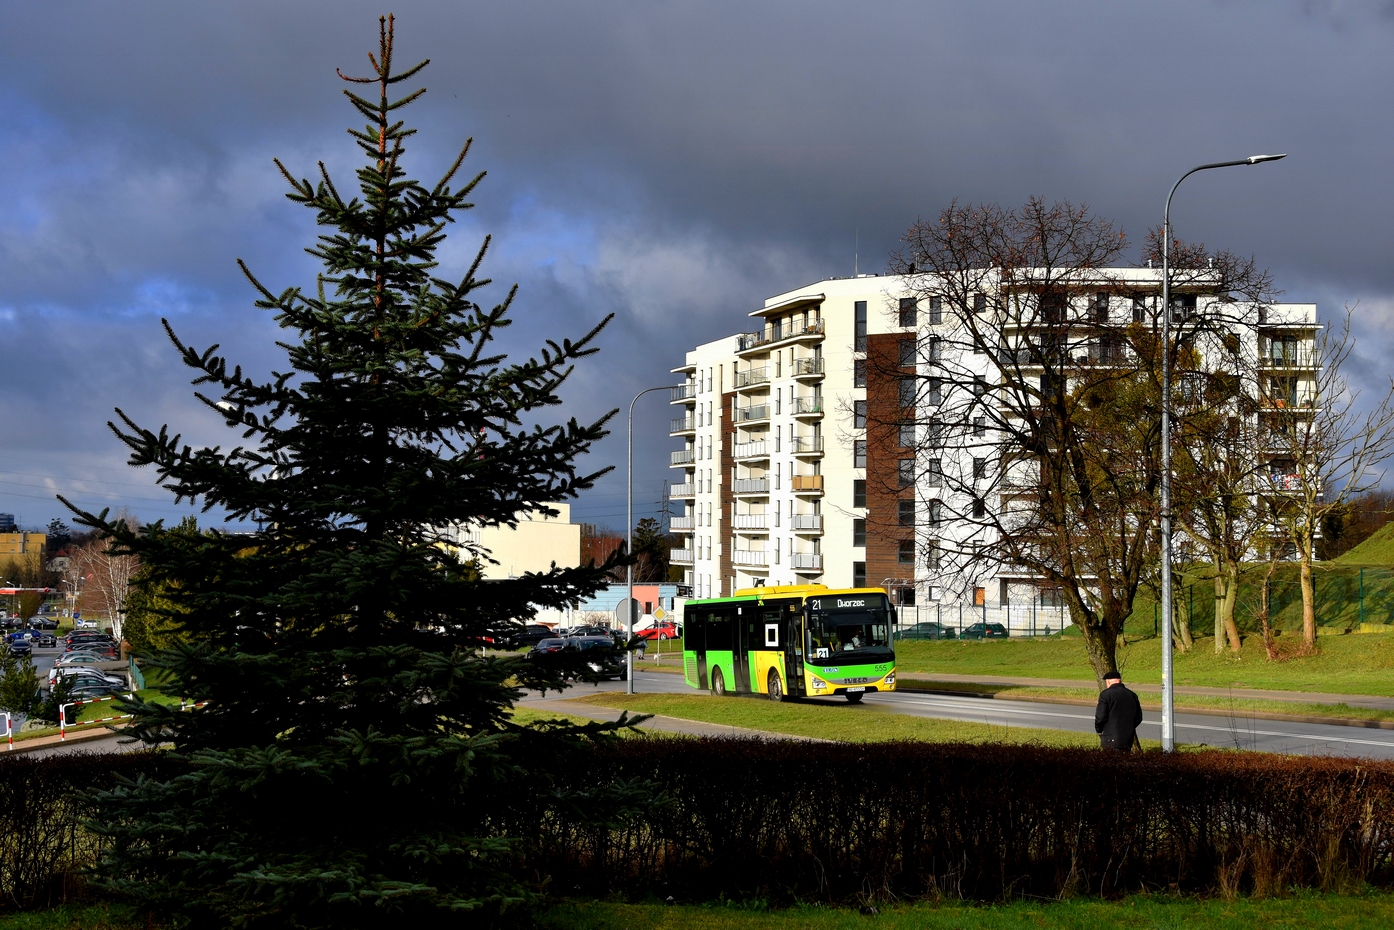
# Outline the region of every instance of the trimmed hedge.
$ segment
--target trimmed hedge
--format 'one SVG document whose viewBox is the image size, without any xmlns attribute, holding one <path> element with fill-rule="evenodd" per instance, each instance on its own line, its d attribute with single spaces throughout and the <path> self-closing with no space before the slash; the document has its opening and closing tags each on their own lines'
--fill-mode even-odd
<svg viewBox="0 0 1394 930">
<path fill-rule="evenodd" d="M 1333 890 L 1394 883 L 1394 764 L 1228 752 L 1123 755 L 1023 746 L 904 743 L 833 745 L 789 741 L 629 739 L 583 751 L 553 770 L 566 773 L 556 789 L 595 791 L 644 779 L 663 788 L 651 814 L 624 824 L 597 825 L 537 798 L 496 819 L 497 828 L 525 840 L 521 864 L 540 882 L 553 882 L 566 892 L 674 895 L 679 900 L 741 899 L 850 901 L 944 896 L 980 900 L 1083 893 L 1106 896 L 1147 889 L 1264 894 L 1298 886 Z"/>
<path fill-rule="evenodd" d="M 135 778 L 168 767 L 153 753 L 98 754 L 80 752 L 44 758 L 16 757 L 0 759 L 0 907 L 49 907 L 70 899 L 81 886 L 77 871 L 96 860 L 102 840 L 80 825 L 96 812 L 91 793 L 112 787 L 120 775 Z"/>
</svg>

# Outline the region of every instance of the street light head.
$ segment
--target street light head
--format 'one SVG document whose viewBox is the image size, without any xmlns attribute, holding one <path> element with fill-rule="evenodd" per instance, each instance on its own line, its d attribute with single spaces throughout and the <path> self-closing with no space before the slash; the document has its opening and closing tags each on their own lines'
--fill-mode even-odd
<svg viewBox="0 0 1394 930">
<path fill-rule="evenodd" d="M 1286 157 L 1286 153 L 1280 154 L 1258 155 L 1248 157 L 1246 160 L 1250 165 L 1255 165 L 1264 162 L 1280 160 Z"/>
</svg>

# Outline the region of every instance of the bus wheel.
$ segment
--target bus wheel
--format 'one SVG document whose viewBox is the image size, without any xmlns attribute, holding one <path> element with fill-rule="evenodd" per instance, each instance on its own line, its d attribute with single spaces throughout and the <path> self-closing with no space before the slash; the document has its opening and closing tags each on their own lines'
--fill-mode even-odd
<svg viewBox="0 0 1394 930">
<path fill-rule="evenodd" d="M 863 693 L 859 692 L 849 692 L 844 695 L 849 703 L 859 703 L 863 697 Z"/>
<path fill-rule="evenodd" d="M 727 694 L 724 678 L 720 669 L 713 669 L 711 677 L 711 684 L 710 691 L 713 696 L 722 697 Z"/>
<path fill-rule="evenodd" d="M 770 700 L 776 702 L 782 702 L 785 698 L 780 677 L 777 671 L 771 670 L 768 677 L 767 689 Z"/>
</svg>

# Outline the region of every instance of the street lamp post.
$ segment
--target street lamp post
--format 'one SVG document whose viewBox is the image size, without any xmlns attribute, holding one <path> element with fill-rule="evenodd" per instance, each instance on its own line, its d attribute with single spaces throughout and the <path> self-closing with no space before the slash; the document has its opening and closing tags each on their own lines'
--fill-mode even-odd
<svg viewBox="0 0 1394 930">
<path fill-rule="evenodd" d="M 633 596 L 633 509 L 632 470 L 633 434 L 632 420 L 634 407 L 638 399 L 644 395 L 655 391 L 670 390 L 674 387 L 667 385 L 645 389 L 636 394 L 629 407 L 628 418 L 627 479 L 627 555 L 632 558 L 627 568 L 627 600 L 628 606 L 626 647 L 627 675 L 627 693 L 634 694 L 634 652 L 631 647 L 634 633 L 636 606 Z"/>
<path fill-rule="evenodd" d="M 1171 236 L 1169 214 L 1172 198 L 1182 182 L 1191 175 L 1204 170 L 1236 166 L 1255 165 L 1284 158 L 1285 154 L 1251 156 L 1245 159 L 1200 165 L 1183 174 L 1170 191 L 1165 204 L 1162 248 L 1162 411 L 1161 434 L 1162 470 L 1161 485 L 1161 617 L 1166 630 L 1162 637 L 1162 742 L 1165 753 L 1174 751 L 1175 741 L 1172 629 L 1173 619 L 1172 593 L 1171 448 L 1170 382 L 1171 364 L 1170 327 L 1171 313 L 1169 258 Z"/>
</svg>

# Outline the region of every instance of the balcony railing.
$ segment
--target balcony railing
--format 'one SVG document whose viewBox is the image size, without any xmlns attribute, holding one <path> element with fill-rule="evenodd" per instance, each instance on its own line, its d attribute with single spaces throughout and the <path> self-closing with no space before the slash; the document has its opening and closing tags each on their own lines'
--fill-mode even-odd
<svg viewBox="0 0 1394 930">
<path fill-rule="evenodd" d="M 796 358 L 793 363 L 793 369 L 792 373 L 794 377 L 803 377 L 822 376 L 824 372 L 824 361 L 821 357 L 815 358 Z"/>
<path fill-rule="evenodd" d="M 767 563 L 767 554 L 765 551 L 732 549 L 732 561 L 735 565 L 758 566 L 765 566 Z"/>
<path fill-rule="evenodd" d="M 1281 490 L 1296 491 L 1302 489 L 1302 482 L 1301 475 L 1297 474 L 1275 474 L 1270 474 L 1270 483 L 1276 489 Z"/>
<path fill-rule="evenodd" d="M 765 440 L 733 444 L 733 457 L 737 459 L 764 458 L 769 457 L 769 443 Z"/>
<path fill-rule="evenodd" d="M 804 321 L 797 320 L 781 325 L 768 325 L 763 330 L 753 333 L 741 334 L 737 336 L 737 352 L 743 352 L 769 345 L 788 339 L 812 335 L 821 336 L 824 331 L 824 325 L 821 319 Z"/>
<path fill-rule="evenodd" d="M 670 563 L 691 565 L 694 561 L 694 554 L 692 549 L 671 549 L 669 555 Z"/>
<path fill-rule="evenodd" d="M 695 450 L 691 449 L 672 451 L 670 454 L 670 466 L 674 466 L 690 464 L 695 461 Z"/>
<path fill-rule="evenodd" d="M 824 450 L 822 436 L 790 436 L 790 452 L 796 455 L 807 455 L 822 454 Z"/>
<path fill-rule="evenodd" d="M 675 517 L 669 519 L 670 530 L 675 532 L 684 531 L 692 531 L 695 527 L 694 516 Z"/>
<path fill-rule="evenodd" d="M 793 529 L 797 532 L 821 532 L 823 528 L 823 519 L 821 514 L 793 514 Z"/>
<path fill-rule="evenodd" d="M 676 434 L 686 432 L 691 432 L 695 430 L 695 417 L 689 416 L 671 420 L 670 425 L 670 434 Z"/>
<path fill-rule="evenodd" d="M 694 483 L 688 483 L 672 485 L 669 492 L 670 498 L 688 498 L 695 497 L 696 493 L 696 487 Z"/>
<path fill-rule="evenodd" d="M 743 423 L 765 420 L 769 419 L 769 406 L 762 404 L 736 408 L 736 423 Z"/>
<path fill-rule="evenodd" d="M 792 413 L 795 415 L 820 415 L 824 413 L 822 397 L 812 396 L 814 397 L 794 397 Z"/>
<path fill-rule="evenodd" d="M 768 530 L 768 514 L 737 514 L 732 517 L 734 528 L 739 531 L 744 530 Z"/>
<path fill-rule="evenodd" d="M 752 368 L 745 371 L 737 371 L 735 375 L 735 387 L 739 389 L 762 383 L 768 383 L 770 379 L 767 367 Z"/>
<path fill-rule="evenodd" d="M 822 475 L 795 475 L 791 477 L 792 483 L 792 490 L 796 492 L 814 492 L 821 493 L 824 488 Z"/>
<path fill-rule="evenodd" d="M 695 397 L 697 393 L 697 383 L 692 381 L 670 388 L 670 403 L 684 401 Z"/>
<path fill-rule="evenodd" d="M 1321 366 L 1316 354 L 1307 348 L 1282 351 L 1276 350 L 1270 354 L 1260 355 L 1260 364 L 1262 368 L 1279 370 L 1317 368 Z"/>
<path fill-rule="evenodd" d="M 747 478 L 733 480 L 733 493 L 738 494 L 769 494 L 769 478 Z"/>
<path fill-rule="evenodd" d="M 822 571 L 822 562 L 821 553 L 804 553 L 796 552 L 791 555 L 793 570 L 800 571 Z"/>
</svg>

